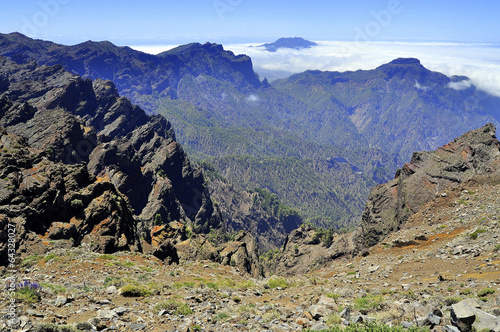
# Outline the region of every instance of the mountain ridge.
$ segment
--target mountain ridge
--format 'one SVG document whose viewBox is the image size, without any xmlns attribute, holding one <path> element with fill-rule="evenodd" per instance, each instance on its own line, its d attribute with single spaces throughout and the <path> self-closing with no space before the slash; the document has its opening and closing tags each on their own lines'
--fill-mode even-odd
<svg viewBox="0 0 500 332">
<path fill-rule="evenodd" d="M 335 227 L 354 226 L 360 219 L 364 202 L 372 186 L 387 181 L 400 164 L 410 159 L 412 151 L 433 149 L 464 132 L 491 122 L 498 124 L 498 100 L 481 93 L 463 77 L 449 78 L 442 74 L 429 71 L 416 59 L 397 59 L 372 70 L 340 73 L 332 72 L 308 71 L 271 84 L 259 81 L 252 68 L 251 59 L 245 56 L 236 56 L 219 45 L 194 43 L 182 46 L 158 57 L 105 44 L 91 43 L 80 48 L 84 55 L 57 53 L 36 55 L 47 61 L 64 62 L 89 75 L 113 77 L 120 92 L 151 112 L 163 114 L 176 128 L 176 137 L 194 161 L 207 161 L 240 190 L 251 190 L 257 186 L 277 194 L 284 203 L 299 211 L 307 221 Z M 282 180 L 275 171 L 284 168 L 294 171 L 288 175 L 303 186 L 292 194 L 281 184 Z M 13 52 L 20 46 L 3 39 L 0 43 L 0 53 Z M 98 49 L 95 58 L 89 54 L 91 46 Z M 123 67 L 117 71 L 109 71 L 116 63 Z M 116 61 L 116 54 L 121 54 L 126 61 Z M 332 163 L 331 160 L 347 160 L 347 163 Z M 323 197 L 319 204 L 314 197 Z M 243 160 L 252 164 L 243 166 Z M 31 40 L 25 37 L 26 46 Z M 108 53 L 105 47 L 113 47 Z"/>
</svg>

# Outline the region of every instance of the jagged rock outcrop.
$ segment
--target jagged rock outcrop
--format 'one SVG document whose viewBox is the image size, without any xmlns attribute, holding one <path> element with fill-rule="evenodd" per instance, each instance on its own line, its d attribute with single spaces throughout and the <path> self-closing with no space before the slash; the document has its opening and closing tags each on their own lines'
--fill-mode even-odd
<svg viewBox="0 0 500 332">
<path fill-rule="evenodd" d="M 150 227 L 154 218 L 158 215 L 166 222 L 173 221 L 191 222 L 198 231 L 208 231 L 210 226 L 217 226 L 210 220 L 213 209 L 207 190 L 203 187 L 203 177 L 200 171 L 192 167 L 181 146 L 177 143 L 170 123 L 160 116 L 148 116 L 138 107 L 119 95 L 114 85 L 110 81 L 84 79 L 70 74 L 60 66 L 17 65 L 4 58 L 0 58 L 0 76 L 9 78 L 9 85 L 0 98 L 0 123 L 11 132 L 26 138 L 28 144 L 33 147 L 51 152 L 53 160 L 69 164 L 87 161 L 90 174 L 106 178 L 129 198 L 135 214 Z"/>
<path fill-rule="evenodd" d="M 25 139 L 7 132 L 0 127 L 0 220 L 2 220 L 2 244 L 0 248 L 2 265 L 7 263 L 7 227 L 15 228 L 17 255 L 22 257 L 50 249 L 55 241 L 61 240 L 59 244 L 68 247 L 84 244 L 96 252 L 108 253 L 120 250 L 141 251 L 136 222 L 131 212 L 128 200 L 111 183 L 90 175 L 84 163 L 68 165 L 48 160 L 48 152 L 27 147 Z"/>
<path fill-rule="evenodd" d="M 287 235 L 285 242 L 281 250 L 274 252 L 271 256 L 265 257 L 262 263 L 264 271 L 266 275 L 278 274 L 283 275 L 298 275 L 306 273 L 324 266 L 334 260 L 343 256 L 352 251 L 353 247 L 352 239 L 349 234 L 341 234 L 332 232 L 328 237 L 319 230 L 309 225 L 305 224 Z"/>
<path fill-rule="evenodd" d="M 357 252 L 376 244 L 387 234 L 400 228 L 410 216 L 418 212 L 423 205 L 447 189 L 469 180 L 476 176 L 498 172 L 500 168 L 500 143 L 495 135 L 496 129 L 493 124 L 488 124 L 480 128 L 466 133 L 452 142 L 433 151 L 425 152 L 415 152 L 410 162 L 397 171 L 395 179 L 387 183 L 378 186 L 373 189 L 367 202 L 360 225 L 354 234 Z"/>
<path fill-rule="evenodd" d="M 448 144 L 433 151 L 414 153 L 412 160 L 397 171 L 395 179 L 373 188 L 365 208 L 362 221 L 354 232 L 346 234 L 331 233 L 325 241 L 325 232 L 304 225 L 289 234 L 282 250 L 263 262 L 266 273 L 294 274 L 306 272 L 326 265 L 334 259 L 344 256 L 359 255 L 369 255 L 369 248 L 383 240 L 389 233 L 397 231 L 427 203 L 434 199 L 446 197 L 449 190 L 465 183 L 497 183 L 500 176 L 500 142 L 495 135 L 496 129 L 493 124 L 488 124 L 480 128 L 466 133 Z M 420 241 L 427 241 L 426 236 L 419 236 L 409 241 L 392 241 L 393 245 L 400 246 L 416 245 Z"/>
<path fill-rule="evenodd" d="M 246 273 L 256 278 L 263 276 L 263 270 L 259 260 L 257 243 L 255 239 L 250 233 L 242 231 L 236 235 L 233 240 L 217 245 L 210 242 L 206 235 L 196 235 L 184 241 L 175 243 L 175 247 L 180 258 L 186 260 L 210 260 L 225 265 L 237 267 L 241 273 Z"/>
<path fill-rule="evenodd" d="M 3 215 L 26 229 L 19 234 L 28 234 L 32 231 L 41 239 L 72 239 L 75 245 L 87 242 L 95 249 L 104 252 L 120 250 L 140 250 L 139 235 L 150 241 L 149 231 L 154 224 L 160 225 L 176 222 L 190 225 L 194 232 L 206 232 L 219 226 L 220 219 L 214 208 L 200 170 L 193 167 L 177 140 L 170 123 L 160 116 L 147 116 L 144 111 L 119 95 L 113 83 L 101 80 L 93 81 L 69 74 L 62 66 L 39 66 L 34 63 L 19 65 L 0 56 L 0 76 L 2 80 L 0 95 L 0 125 L 18 138 L 24 148 L 36 151 L 26 158 L 27 150 L 21 150 L 12 155 L 6 146 L 3 156 L 5 185 L 2 191 Z M 8 143 L 11 147 L 20 143 Z"/>
</svg>

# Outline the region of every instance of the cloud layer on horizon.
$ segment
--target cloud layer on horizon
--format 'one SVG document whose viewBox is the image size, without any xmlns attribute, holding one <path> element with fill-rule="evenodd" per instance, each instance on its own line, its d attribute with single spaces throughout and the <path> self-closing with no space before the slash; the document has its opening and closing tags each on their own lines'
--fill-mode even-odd
<svg viewBox="0 0 500 332">
<path fill-rule="evenodd" d="M 303 72 L 307 70 L 350 71 L 361 69 L 373 69 L 396 58 L 405 57 L 418 58 L 425 67 L 431 70 L 440 72 L 450 77 L 454 75 L 467 76 L 476 87 L 489 93 L 500 97 L 500 45 L 482 44 L 406 42 L 358 42 L 336 41 L 317 41 L 318 46 L 302 50 L 280 49 L 276 52 L 269 52 L 258 46 L 264 44 L 264 42 L 249 44 L 228 44 L 223 47 L 237 54 L 245 54 L 251 56 L 256 71 L 262 79 L 266 77 L 271 81 L 278 78 L 285 78 L 295 73 Z M 145 52 L 155 54 L 173 47 L 174 46 L 150 46 L 132 47 Z M 464 88 L 469 83 L 461 82 L 455 82 L 448 87 L 456 89 Z"/>
<path fill-rule="evenodd" d="M 379 42 L 368 42 L 364 43 L 333 41 L 319 41 L 317 47 L 301 50 L 281 49 L 276 52 L 268 52 L 261 47 L 255 47 L 263 43 L 225 45 L 225 48 L 232 51 L 236 54 L 246 54 L 251 57 L 256 71 L 262 77 L 267 76 L 269 80 L 286 77 L 292 74 L 303 72 L 307 70 L 350 71 L 361 69 L 373 69 L 396 58 L 405 57 L 418 58 L 425 67 L 431 70 L 440 72 L 450 77 L 454 75 L 467 76 L 475 86 L 489 93 L 500 97 L 500 45 L 476 44 L 442 43 Z M 467 83 L 458 82 L 448 87 L 457 89 L 464 88 Z"/>
</svg>

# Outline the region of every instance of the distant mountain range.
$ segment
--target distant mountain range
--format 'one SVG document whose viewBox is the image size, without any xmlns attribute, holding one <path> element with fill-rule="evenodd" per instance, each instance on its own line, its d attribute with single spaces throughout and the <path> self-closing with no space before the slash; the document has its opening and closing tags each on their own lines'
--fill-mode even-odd
<svg viewBox="0 0 500 332">
<path fill-rule="evenodd" d="M 271 52 L 275 52 L 281 48 L 286 48 L 298 50 L 315 46 L 317 46 L 317 43 L 309 41 L 299 37 L 294 37 L 292 38 L 280 38 L 276 41 L 272 43 L 268 43 L 258 46 L 260 47 L 264 47 L 267 51 Z"/>
<path fill-rule="evenodd" d="M 273 82 L 261 81 L 253 70 L 251 58 L 244 55 L 236 55 L 215 44 L 188 44 L 155 56 L 135 51 L 127 47 L 118 47 L 108 42 L 86 42 L 72 47 L 31 39 L 19 34 L 0 35 L 0 54 L 22 64 L 34 60 L 41 64 L 61 64 L 69 72 L 94 79 L 102 78 L 114 81 L 119 92 L 141 106 L 150 114 L 162 114 L 172 123 L 179 141 L 192 159 L 202 162 L 205 168 L 239 190 L 265 189 L 301 214 L 304 219 L 320 225 L 338 227 L 351 227 L 358 222 L 371 187 L 389 180 L 398 166 L 409 159 L 413 151 L 432 150 L 467 131 L 491 122 L 499 125 L 500 100 L 478 90 L 464 77 L 450 77 L 425 69 L 417 59 L 398 59 L 374 69 L 340 73 L 334 72 L 309 71 Z M 213 196 L 218 196 L 215 180 L 208 183 Z"/>
</svg>

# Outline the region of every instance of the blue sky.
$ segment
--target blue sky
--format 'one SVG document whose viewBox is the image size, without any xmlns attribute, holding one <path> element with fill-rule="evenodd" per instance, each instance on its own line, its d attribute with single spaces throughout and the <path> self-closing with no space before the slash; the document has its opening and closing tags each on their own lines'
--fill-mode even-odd
<svg viewBox="0 0 500 332">
<path fill-rule="evenodd" d="M 351 40 L 367 38 L 376 41 L 442 41 L 500 43 L 500 1 L 495 0 L 473 1 L 469 0 L 441 1 L 419 0 L 369 0 L 351 1 L 329 0 L 196 0 L 175 1 L 165 0 L 120 1 L 108 0 L 25 0 L 19 1 L 3 0 L 0 18 L 0 32 L 6 33 L 16 31 L 22 32 L 36 38 L 47 39 L 66 44 L 73 44 L 89 40 L 109 40 L 118 45 L 164 43 L 174 44 L 195 41 L 203 42 L 208 41 L 222 43 L 235 42 L 272 41 L 280 37 L 300 36 L 312 40 Z"/>
<path fill-rule="evenodd" d="M 0 33 L 7 33 L 17 31 L 32 37 L 70 45 L 90 40 L 99 41 L 108 40 L 119 46 L 126 45 L 150 53 L 157 53 L 181 44 L 208 41 L 223 44 L 225 48 L 239 54 L 243 53 L 251 56 L 256 70 L 262 77 L 277 78 L 310 69 L 343 71 L 361 69 L 370 69 L 399 57 L 418 57 L 427 68 L 449 75 L 466 75 L 478 87 L 500 97 L 500 0 L 457 0 L 453 1 L 423 0 L 187 0 L 144 0 L 140 1 L 124 0 L 0 0 L 2 4 L 0 15 Z M 319 42 L 321 46 L 298 52 L 286 50 L 270 54 L 254 46 L 275 40 L 280 37 L 300 37 Z"/>
</svg>

